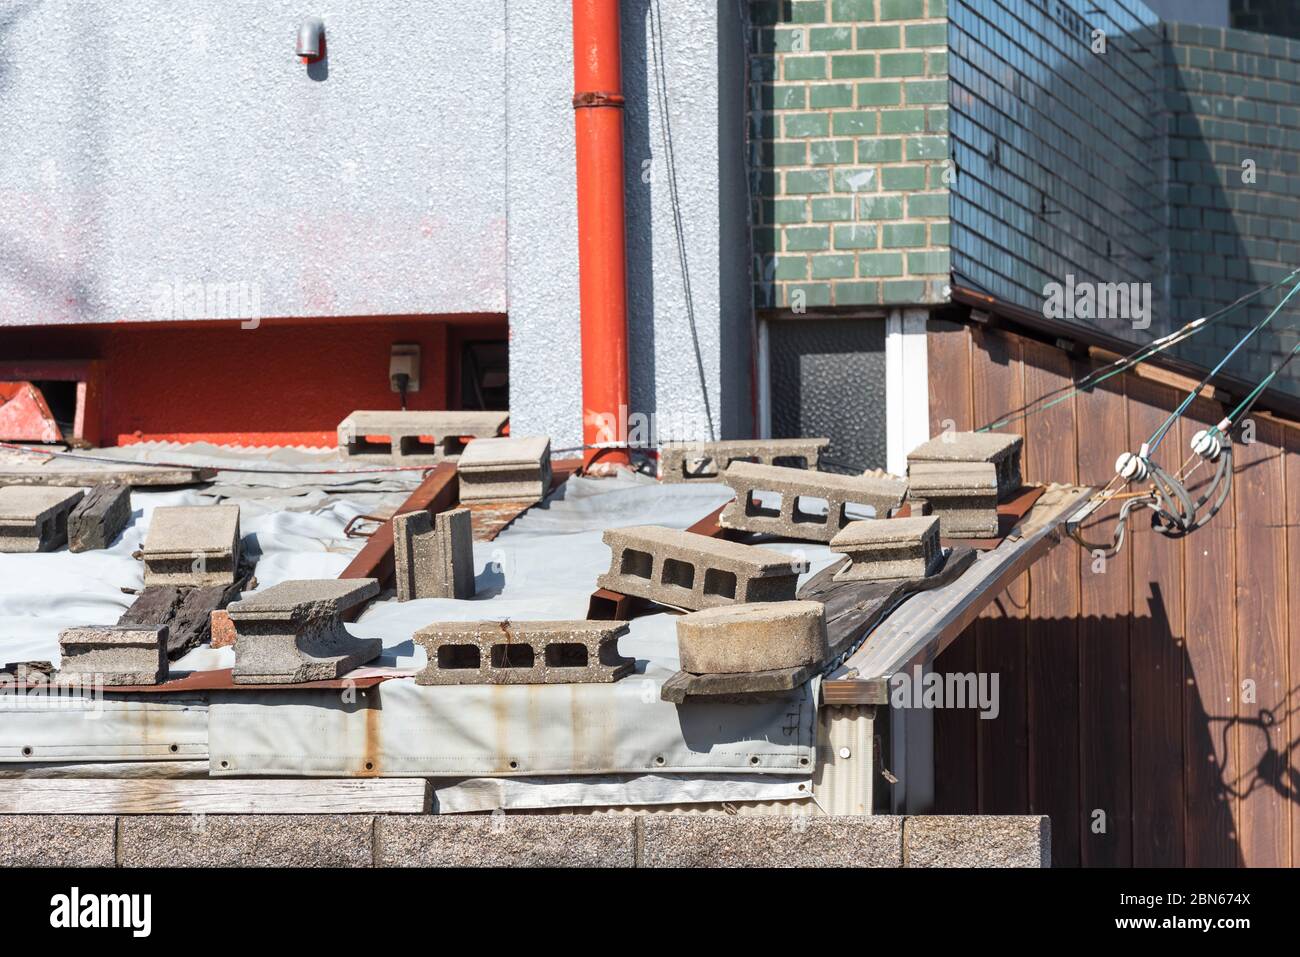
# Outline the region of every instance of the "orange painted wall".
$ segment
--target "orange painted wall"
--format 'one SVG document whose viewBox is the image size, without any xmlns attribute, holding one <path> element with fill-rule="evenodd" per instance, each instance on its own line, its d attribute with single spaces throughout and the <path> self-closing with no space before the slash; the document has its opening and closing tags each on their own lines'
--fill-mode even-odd
<svg viewBox="0 0 1300 957">
<path fill-rule="evenodd" d="M 505 316 L 443 316 L 330 320 L 263 320 L 257 329 L 242 329 L 238 322 L 147 323 L 0 329 L 0 359 L 102 359 L 105 387 L 99 414 L 105 445 L 151 440 L 206 441 L 228 444 L 333 446 L 338 422 L 356 409 L 398 409 L 399 397 L 388 385 L 389 348 L 395 342 L 418 342 L 422 347 L 421 390 L 408 396 L 408 409 L 449 409 L 456 375 L 448 365 L 458 337 L 505 339 Z"/>
</svg>

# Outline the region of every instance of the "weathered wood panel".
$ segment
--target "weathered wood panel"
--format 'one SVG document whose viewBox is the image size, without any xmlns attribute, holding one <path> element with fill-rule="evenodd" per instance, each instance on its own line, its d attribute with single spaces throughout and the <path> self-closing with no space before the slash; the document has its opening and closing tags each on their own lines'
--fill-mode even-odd
<svg viewBox="0 0 1300 957">
<path fill-rule="evenodd" d="M 999 671 L 1003 717 L 982 722 L 971 712 L 936 716 L 936 787 L 942 811 L 1048 813 L 1053 821 L 1057 865 L 1288 865 L 1300 861 L 1300 789 L 1296 788 L 1300 730 L 1300 603 L 1290 600 L 1289 559 L 1300 554 L 1300 426 L 1257 414 L 1255 444 L 1238 443 L 1234 493 L 1213 523 L 1181 541 L 1151 531 L 1148 512 L 1134 515 L 1124 552 L 1104 563 L 1068 544 L 1031 571 L 935 663 L 938 671 Z M 994 330 L 936 323 L 931 338 L 931 422 L 936 433 L 947 418 L 959 429 L 982 425 L 1097 368 L 1092 362 L 1068 361 L 1057 349 Z M 1024 469 L 1030 478 L 1105 485 L 1118 452 L 1134 448 L 1169 414 L 1185 393 L 1167 383 L 1125 374 L 1027 420 Z M 1159 460 L 1173 470 L 1184 463 L 1192 433 L 1222 416 L 1222 406 L 1200 399 L 1160 448 Z M 1108 540 L 1116 505 L 1090 522 L 1090 538 Z M 1195 469 L 1193 487 L 1210 479 L 1210 466 Z M 974 746 L 979 762 L 962 761 Z"/>
<path fill-rule="evenodd" d="M 1026 622 L 1027 727 L 1030 811 L 1049 815 L 1054 823 L 1052 849 L 1054 863 L 1061 865 L 1078 862 L 1080 831 L 1079 674 L 1078 615 L 1080 609 L 1078 551 L 1067 542 L 1034 565 L 1028 574 L 1029 612 Z M 1026 421 L 1027 438 L 1022 463 L 1027 482 L 1075 482 L 1077 475 L 1073 397 Z M 1027 340 L 1024 344 L 1024 392 L 1027 397 L 1066 392 L 1072 383 L 1071 364 L 1065 353 Z"/>
</svg>

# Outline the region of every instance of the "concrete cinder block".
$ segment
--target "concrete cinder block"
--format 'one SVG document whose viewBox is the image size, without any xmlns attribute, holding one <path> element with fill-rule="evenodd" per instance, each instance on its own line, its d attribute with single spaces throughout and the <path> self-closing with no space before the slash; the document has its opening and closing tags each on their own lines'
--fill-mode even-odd
<svg viewBox="0 0 1300 957">
<path fill-rule="evenodd" d="M 835 581 L 882 581 L 923 578 L 933 572 L 942 556 L 940 544 L 940 521 L 936 515 L 874 521 L 851 522 L 831 540 L 830 550 L 850 556 L 850 563 L 834 575 Z"/>
<path fill-rule="evenodd" d="M 0 815 L 0 867 L 113 867 L 115 862 L 116 817 L 109 815 Z"/>
<path fill-rule="evenodd" d="M 598 587 L 691 610 L 730 604 L 794 599 L 799 571 L 796 560 L 772 549 L 746 545 L 658 526 L 635 526 L 607 530 L 602 539 L 612 549 L 610 570 L 598 578 Z"/>
<path fill-rule="evenodd" d="M 825 660 L 829 651 L 822 603 L 813 601 L 789 601 L 723 606 L 702 610 L 678 618 L 676 623 L 681 669 L 693 674 L 734 674 L 813 666 Z"/>
<path fill-rule="evenodd" d="M 372 867 L 373 815 L 214 815 L 127 815 L 120 818 L 120 865 L 128 867 Z"/>
<path fill-rule="evenodd" d="M 466 504 L 497 501 L 526 502 L 540 501 L 547 494 L 551 482 L 550 439 L 542 436 L 513 436 L 501 438 L 478 439 L 468 445 L 457 466 L 460 488 L 460 501 Z"/>
<path fill-rule="evenodd" d="M 740 462 L 728 466 L 721 480 L 737 493 L 718 518 L 723 527 L 798 539 L 829 542 L 855 515 L 859 518 L 885 518 L 901 504 L 907 492 L 907 482 L 900 478 L 844 475 Z M 773 508 L 766 500 L 761 504 L 755 500 L 755 491 L 781 495 L 780 506 Z M 815 509 L 807 499 L 817 500 Z M 821 502 L 826 504 L 826 512 L 821 512 Z"/>
<path fill-rule="evenodd" d="M 238 505 L 159 507 L 153 510 L 143 548 L 144 585 L 174 585 L 179 586 L 226 585 L 234 582 L 240 557 L 240 514 Z"/>
<path fill-rule="evenodd" d="M 244 684 L 293 683 L 336 679 L 377 657 L 383 644 L 379 639 L 363 639 L 352 636 L 343 625 L 341 614 L 378 594 L 379 586 L 376 579 L 291 580 L 230 604 L 226 609 L 236 632 L 234 682 Z"/>
<path fill-rule="evenodd" d="M 1044 816 L 1004 816 L 982 815 L 958 816 L 935 815 L 907 817 L 904 829 L 906 867 L 990 867 L 1047 868 L 1051 863 L 1050 819 Z"/>
<path fill-rule="evenodd" d="M 509 416 L 505 411 L 437 411 L 359 410 L 351 413 L 337 427 L 337 444 L 346 457 L 362 461 L 411 465 L 434 464 L 462 451 L 464 438 L 498 436 Z"/>
<path fill-rule="evenodd" d="M 485 684 L 598 683 L 616 681 L 632 672 L 636 659 L 619 655 L 616 640 L 628 631 L 625 623 L 599 621 L 489 622 L 437 622 L 414 632 L 414 641 L 426 650 L 428 665 L 415 676 L 417 685 Z"/>
<path fill-rule="evenodd" d="M 819 464 L 821 451 L 830 445 L 828 438 L 798 438 L 793 439 L 741 440 L 725 440 L 713 442 L 670 442 L 662 445 L 660 457 L 660 478 L 665 483 L 698 482 L 720 482 L 721 473 L 733 463 L 744 461 L 815 470 Z"/>
<path fill-rule="evenodd" d="M 631 814 L 524 815 L 497 814 L 489 815 L 387 815 L 378 819 L 379 866 L 399 867 L 633 867 L 636 863 L 636 820 Z"/>
<path fill-rule="evenodd" d="M 909 466 L 913 463 L 991 463 L 995 467 L 999 500 L 1018 490 L 1022 484 L 1021 461 L 1023 439 L 1020 435 L 990 432 L 950 432 L 934 437 L 908 453 Z"/>
<path fill-rule="evenodd" d="M 0 553 L 20 553 L 50 551 L 61 547 L 67 540 L 68 515 L 83 498 L 83 491 L 41 486 L 0 486 Z"/>
<path fill-rule="evenodd" d="M 167 678 L 169 670 L 167 654 L 168 628 L 164 625 L 113 625 L 75 627 L 62 631 L 59 638 L 62 659 L 60 674 L 95 675 L 104 686 L 149 685 L 163 683 Z"/>
<path fill-rule="evenodd" d="M 908 500 L 916 507 L 927 506 L 939 518 L 941 536 L 954 538 L 982 538 L 995 537 L 999 531 L 997 511 L 998 496 L 995 466 L 991 463 L 956 463 L 918 462 L 909 465 Z"/>
<path fill-rule="evenodd" d="M 441 512 L 436 515 L 421 511 L 395 516 L 393 520 L 395 573 L 399 601 L 427 598 L 446 598 L 469 599 L 475 594 L 473 559 L 473 533 L 470 509 L 461 508 Z"/>
<path fill-rule="evenodd" d="M 76 552 L 107 548 L 127 526 L 131 519 L 130 485 L 101 484 L 94 487 L 71 511 L 68 521 L 68 535 L 69 551 Z"/>
<path fill-rule="evenodd" d="M 643 867 L 902 867 L 902 817 L 861 816 L 743 816 L 723 814 L 687 814 L 681 815 L 647 815 L 643 821 Z"/>
</svg>

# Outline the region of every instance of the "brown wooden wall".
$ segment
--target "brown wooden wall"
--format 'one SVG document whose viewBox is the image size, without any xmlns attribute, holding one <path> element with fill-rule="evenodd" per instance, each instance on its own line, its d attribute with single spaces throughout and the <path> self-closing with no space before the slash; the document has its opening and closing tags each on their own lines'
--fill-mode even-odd
<svg viewBox="0 0 1300 957">
<path fill-rule="evenodd" d="M 1001 715 L 981 721 L 974 710 L 937 712 L 936 773 L 938 811 L 974 813 L 1039 813 L 1051 816 L 1054 864 L 1095 866 L 1210 865 L 1286 866 L 1300 863 L 1300 599 L 1287 568 L 1292 555 L 1300 568 L 1300 429 L 1257 414 L 1255 443 L 1237 446 L 1233 495 L 1212 524 L 1180 541 L 1152 532 L 1147 510 L 1134 512 L 1123 551 L 1095 573 L 1093 557 L 1068 539 L 1010 588 L 938 659 L 937 670 L 999 672 Z M 933 435 L 950 419 L 958 430 L 978 427 L 1093 370 L 1050 346 L 1002 332 L 934 321 L 929 334 L 930 417 Z M 1005 429 L 1023 434 L 1025 479 L 1103 485 L 1113 477 L 1115 457 L 1140 445 L 1187 393 L 1129 373 Z M 1222 417 L 1223 407 L 1200 399 L 1159 450 L 1158 461 L 1172 469 L 1183 463 L 1191 434 Z M 1090 527 L 1092 540 L 1108 540 L 1112 521 Z M 1095 810 L 1105 812 L 1105 833 L 1092 830 Z M 1253 702 L 1242 685 L 1253 680 Z"/>
</svg>

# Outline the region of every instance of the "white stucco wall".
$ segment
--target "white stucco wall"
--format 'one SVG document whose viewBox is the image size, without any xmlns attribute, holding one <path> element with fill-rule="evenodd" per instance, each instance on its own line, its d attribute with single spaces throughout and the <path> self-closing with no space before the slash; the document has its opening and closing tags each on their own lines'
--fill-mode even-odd
<svg viewBox="0 0 1300 957">
<path fill-rule="evenodd" d="M 203 283 L 256 285 L 260 317 L 508 313 L 511 327 L 512 427 L 516 434 L 549 434 L 558 449 L 581 442 L 581 388 L 570 0 L 333 0 L 319 9 L 282 0 L 11 0 L 0 12 L 0 325 L 224 318 L 190 311 L 167 292 Z M 632 414 L 656 415 L 661 439 L 749 433 L 750 302 L 744 162 L 744 57 L 739 1 L 623 0 Z M 327 69 L 305 67 L 292 53 L 297 26 L 308 15 L 323 16 L 328 42 Z M 663 18 L 658 58 L 651 23 Z M 687 274 L 696 330 L 688 322 Z"/>
<path fill-rule="evenodd" d="M 286 0 L 7 0 L 0 11 L 0 324 L 134 321 L 171 318 L 157 309 L 158 283 L 256 283 L 263 316 L 328 316 L 505 311 L 505 207 L 504 0 L 329 0 L 322 8 Z M 310 13 L 325 17 L 329 75 L 315 80 L 293 54 L 298 23 Z"/>
<path fill-rule="evenodd" d="M 660 0 L 625 0 L 622 5 L 630 376 L 631 416 L 654 417 L 655 439 L 708 438 L 710 425 L 718 438 L 750 434 L 750 335 L 749 246 L 745 189 L 743 32 L 736 0 L 685 4 Z M 509 287 L 511 333 L 512 429 L 518 435 L 549 430 L 557 447 L 574 447 L 581 443 L 580 346 L 573 142 L 571 5 L 563 0 L 548 0 L 508 7 Z M 696 330 L 692 335 L 688 300 L 693 306 Z"/>
</svg>

